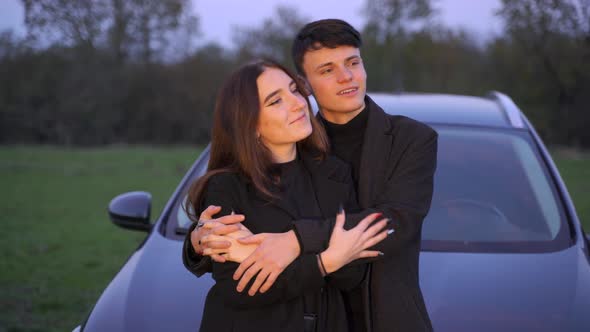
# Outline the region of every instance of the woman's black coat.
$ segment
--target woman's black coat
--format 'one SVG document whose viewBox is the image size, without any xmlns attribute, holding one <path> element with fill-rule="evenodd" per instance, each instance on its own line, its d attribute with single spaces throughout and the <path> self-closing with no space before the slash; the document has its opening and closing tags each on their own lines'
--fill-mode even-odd
<svg viewBox="0 0 590 332">
<path fill-rule="evenodd" d="M 340 292 L 358 286 L 364 276 L 365 265 L 346 267 L 324 279 L 321 275 L 315 254 L 308 253 L 300 256 L 281 273 L 274 285 L 266 293 L 250 296 L 246 293 L 250 285 L 241 293 L 236 291 L 237 282 L 232 277 L 239 264 L 233 262 L 213 263 L 213 276 L 216 282 L 208 294 L 200 331 L 303 331 L 303 294 L 310 291 L 320 293 L 323 301 L 319 310 L 318 331 L 345 331 L 347 323 Z M 283 202 L 270 203 L 243 177 L 234 173 L 221 173 L 212 177 L 208 182 L 203 207 L 213 204 L 224 207 L 221 215 L 228 214 L 231 210 L 247 216 L 243 224 L 254 233 L 269 232 L 275 233 L 289 231 L 292 227 L 292 222 L 299 217 Z M 327 157 L 324 161 L 318 162 L 305 153 L 300 151 L 301 159 L 309 173 L 318 203 L 323 218 L 335 216 L 341 203 L 356 206 L 356 199 L 349 166 L 333 157 Z"/>
</svg>

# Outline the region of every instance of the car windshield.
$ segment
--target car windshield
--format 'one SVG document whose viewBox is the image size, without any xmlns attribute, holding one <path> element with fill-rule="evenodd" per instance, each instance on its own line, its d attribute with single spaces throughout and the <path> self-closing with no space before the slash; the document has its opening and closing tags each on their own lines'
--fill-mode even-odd
<svg viewBox="0 0 590 332">
<path fill-rule="evenodd" d="M 526 130 L 478 128 L 463 126 L 444 126 L 438 125 L 434 127 L 439 134 L 438 160 L 432 206 L 422 228 L 422 250 L 434 251 L 483 252 L 532 252 L 557 250 L 570 245 L 568 226 L 553 183 L 530 135 Z M 176 212 L 172 214 L 180 228 L 186 228 L 190 221 L 183 209 L 177 204 Z M 199 176 L 205 167 L 196 167 Z"/>
<path fill-rule="evenodd" d="M 436 126 L 439 136 L 438 155 L 434 194 L 430 211 L 424 222 L 422 234 L 422 250 L 473 251 L 545 251 L 554 250 L 569 243 L 567 223 L 550 177 L 529 134 L 525 130 L 490 129 L 466 127 Z"/>
</svg>

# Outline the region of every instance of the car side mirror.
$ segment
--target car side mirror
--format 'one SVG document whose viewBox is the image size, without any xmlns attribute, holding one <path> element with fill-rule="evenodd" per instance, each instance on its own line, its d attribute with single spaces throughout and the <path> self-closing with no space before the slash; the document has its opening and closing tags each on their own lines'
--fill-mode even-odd
<svg viewBox="0 0 590 332">
<path fill-rule="evenodd" d="M 110 201 L 108 209 L 110 219 L 114 224 L 124 228 L 150 232 L 152 225 L 150 224 L 151 204 L 151 194 L 147 192 L 139 191 L 129 192 L 118 195 Z"/>
</svg>

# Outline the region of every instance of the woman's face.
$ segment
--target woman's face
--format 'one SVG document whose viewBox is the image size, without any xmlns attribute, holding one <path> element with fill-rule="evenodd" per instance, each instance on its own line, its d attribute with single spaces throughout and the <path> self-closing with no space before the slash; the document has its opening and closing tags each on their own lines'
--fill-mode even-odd
<svg viewBox="0 0 590 332">
<path fill-rule="evenodd" d="M 260 112 L 258 126 L 258 133 L 262 143 L 273 152 L 280 151 L 276 149 L 292 146 L 295 143 L 309 136 L 312 132 L 312 128 L 309 116 L 310 114 L 307 102 L 297 89 L 295 81 L 282 70 L 275 68 L 267 68 L 257 79 L 260 107 Z"/>
</svg>

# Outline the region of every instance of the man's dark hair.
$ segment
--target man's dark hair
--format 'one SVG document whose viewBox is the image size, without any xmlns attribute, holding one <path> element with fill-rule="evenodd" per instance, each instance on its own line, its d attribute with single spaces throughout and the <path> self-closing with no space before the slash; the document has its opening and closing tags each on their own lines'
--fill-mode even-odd
<svg viewBox="0 0 590 332">
<path fill-rule="evenodd" d="M 350 46 L 360 48 L 362 44 L 360 33 L 348 23 L 339 19 L 324 19 L 309 23 L 302 28 L 296 36 L 292 46 L 292 55 L 296 70 L 301 75 L 305 76 L 303 69 L 303 60 L 305 53 L 311 50 L 318 50 L 324 47 L 331 48 L 336 48 L 340 46 Z"/>
</svg>

